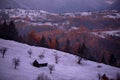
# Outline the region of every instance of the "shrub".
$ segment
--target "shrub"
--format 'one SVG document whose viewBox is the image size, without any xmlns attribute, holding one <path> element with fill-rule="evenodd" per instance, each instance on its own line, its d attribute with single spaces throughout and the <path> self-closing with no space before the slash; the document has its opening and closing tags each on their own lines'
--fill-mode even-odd
<svg viewBox="0 0 120 80">
<path fill-rule="evenodd" d="M 32 52 L 31 48 L 30 50 L 28 50 L 29 57 L 31 58 Z"/>
<path fill-rule="evenodd" d="M 17 69 L 17 66 L 21 65 L 20 64 L 20 59 L 18 58 L 13 58 L 12 61 L 13 61 L 14 69 Z"/>
<path fill-rule="evenodd" d="M 80 64 L 81 64 L 82 58 L 81 57 L 77 57 L 78 59 L 77 63 Z"/>
<path fill-rule="evenodd" d="M 3 59 L 6 53 L 7 49 L 7 48 L 4 47 L 0 49 L 1 55 L 2 53 L 2 57 Z"/>
<path fill-rule="evenodd" d="M 47 75 L 43 73 L 41 73 L 37 78 L 36 80 L 51 80 L 51 78 Z"/>
<path fill-rule="evenodd" d="M 55 70 L 55 66 L 52 64 L 51 63 L 48 67 L 50 71 L 50 74 L 52 74 L 52 71 Z"/>
<path fill-rule="evenodd" d="M 98 80 L 101 80 L 101 74 L 99 72 L 98 74 L 97 77 L 98 75 Z"/>
<path fill-rule="evenodd" d="M 42 59 L 46 56 L 44 56 L 44 50 L 42 53 L 37 56 L 41 59 Z"/>
<path fill-rule="evenodd" d="M 55 60 L 56 65 L 59 61 L 60 56 L 57 55 L 59 54 L 54 54 Z"/>
</svg>

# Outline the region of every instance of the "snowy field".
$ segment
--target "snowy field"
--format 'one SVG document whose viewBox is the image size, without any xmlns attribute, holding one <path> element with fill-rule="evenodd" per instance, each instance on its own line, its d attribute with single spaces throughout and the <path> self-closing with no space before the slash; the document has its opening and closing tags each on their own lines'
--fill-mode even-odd
<svg viewBox="0 0 120 80">
<path fill-rule="evenodd" d="M 96 32 L 92 32 L 92 34 L 101 38 L 106 38 L 108 36 L 115 36 L 120 37 L 120 30 L 112 30 L 110 31 L 106 31 Z"/>
<path fill-rule="evenodd" d="M 66 53 L 58 51 L 52 49 L 48 49 L 44 48 L 31 46 L 12 41 L 0 39 L 0 48 L 5 47 L 9 49 L 7 51 L 4 58 L 3 59 L 1 53 L 0 56 L 0 80 L 36 80 L 37 76 L 41 73 L 45 73 L 46 74 L 53 80 L 99 80 L 98 78 L 98 74 L 99 74 L 103 75 L 104 73 L 110 78 L 116 79 L 115 78 L 118 72 L 120 75 L 120 68 L 118 68 L 107 65 L 101 63 L 97 63 L 92 61 L 86 60 L 88 61 L 82 60 L 82 64 L 77 64 L 77 57 L 73 55 Z M 37 68 L 33 66 L 32 67 L 32 62 L 36 59 L 41 62 L 46 62 L 49 64 L 53 64 L 55 65 L 55 69 L 52 74 L 50 74 L 49 69 L 50 68 L 46 67 Z M 20 66 L 17 67 L 17 69 L 14 69 L 12 62 L 12 59 L 16 57 L 16 58 L 19 57 L 20 59 Z M 57 65 L 55 62 L 54 54 L 58 54 L 59 58 L 60 56 L 59 61 Z M 42 59 L 39 59 L 38 55 L 42 53 L 44 50 L 44 56 L 46 56 Z M 31 48 L 33 55 L 32 53 L 31 58 L 29 57 L 28 50 L 30 50 Z M 102 67 L 97 67 L 100 66 Z"/>
</svg>

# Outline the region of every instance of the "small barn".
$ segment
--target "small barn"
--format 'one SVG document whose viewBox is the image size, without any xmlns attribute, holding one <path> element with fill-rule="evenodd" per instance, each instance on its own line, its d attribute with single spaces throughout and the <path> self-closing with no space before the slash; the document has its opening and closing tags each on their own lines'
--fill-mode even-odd
<svg viewBox="0 0 120 80">
<path fill-rule="evenodd" d="M 39 62 L 38 60 L 34 60 L 32 65 L 35 67 L 47 67 L 48 65 L 48 63 L 46 62 Z"/>
</svg>

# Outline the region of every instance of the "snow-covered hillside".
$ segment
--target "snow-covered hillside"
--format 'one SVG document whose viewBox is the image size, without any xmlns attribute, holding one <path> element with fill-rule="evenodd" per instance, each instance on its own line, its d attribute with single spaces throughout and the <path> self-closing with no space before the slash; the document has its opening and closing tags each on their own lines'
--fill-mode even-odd
<svg viewBox="0 0 120 80">
<path fill-rule="evenodd" d="M 111 25 L 112 22 L 114 26 L 111 27 L 113 27 L 116 25 L 119 26 L 120 25 L 119 23 L 120 15 L 120 11 L 114 10 L 106 10 L 98 12 L 82 12 L 66 13 L 51 13 L 46 11 L 40 10 L 33 10 L 21 9 L 17 8 L 19 9 L 0 9 L 0 23 L 1 23 L 5 20 L 7 20 L 9 23 L 9 20 L 14 20 L 17 25 L 17 26 L 21 26 L 20 24 L 24 24 L 22 26 L 43 26 L 45 25 L 50 26 L 54 26 L 52 27 L 64 30 L 68 29 L 67 30 L 74 26 L 75 27 L 80 27 L 82 25 L 88 28 L 91 28 L 92 25 L 92 28 L 97 28 L 101 27 L 99 25 L 101 24 L 102 25 L 101 28 L 107 27 L 106 26 L 106 23 L 110 25 L 107 25 L 107 26 L 111 26 Z M 102 22 L 98 20 L 102 19 Z M 85 22 L 90 21 L 87 23 Z M 110 21 L 107 20 L 110 19 Z M 81 22 L 82 21 L 84 22 Z"/>
<path fill-rule="evenodd" d="M 108 11 L 110 10 L 105 10 L 101 12 L 81 12 L 67 13 L 57 14 L 59 13 L 53 13 L 41 10 L 29 10 L 23 9 L 17 8 L 19 9 L 0 9 L 0 18 L 3 17 L 3 14 L 6 15 L 10 16 L 8 17 L 13 19 L 17 19 L 21 18 L 21 19 L 25 18 L 29 18 L 31 22 L 32 21 L 37 21 L 38 19 L 45 20 L 49 18 L 46 16 L 61 16 L 61 15 L 65 17 L 66 16 L 73 17 L 77 17 L 78 15 L 81 16 L 90 16 L 91 14 L 91 16 L 95 14 L 97 14 L 97 16 L 101 16 L 100 15 L 103 17 L 108 18 L 119 19 L 120 17 L 120 11 L 114 10 L 112 10 Z"/>
<path fill-rule="evenodd" d="M 18 9 L 2 9 L 1 11 L 0 9 L 0 13 L 3 13 L 8 14 L 9 18 L 14 18 L 12 19 L 17 18 L 26 18 L 26 17 L 33 21 L 38 19 L 39 18 L 44 19 L 42 20 L 46 19 L 46 16 L 49 15 L 56 15 L 58 14 L 48 12 L 41 10 L 32 10 Z"/>
<path fill-rule="evenodd" d="M 120 68 L 112 67 L 111 66 L 100 63 L 93 62 L 88 60 L 86 61 L 83 60 L 81 65 L 77 64 L 77 57 L 73 55 L 66 53 L 58 51 L 52 49 L 48 49 L 39 47 L 31 46 L 24 44 L 12 41 L 0 39 L 0 48 L 4 47 L 8 48 L 7 52 L 6 53 L 5 58 L 2 58 L 1 56 L 3 55 L 0 55 L 0 76 L 0 80 L 35 80 L 39 74 L 44 72 L 45 74 L 49 75 L 52 80 L 98 80 L 98 74 L 102 74 L 101 75 L 105 74 L 110 78 L 116 79 L 115 78 L 118 72 L 120 75 Z M 49 73 L 49 69 L 48 67 L 44 67 L 38 68 L 31 66 L 32 62 L 36 59 L 41 62 L 46 62 L 49 64 L 54 64 L 55 66 L 55 72 L 54 70 L 52 74 Z M 20 67 L 19 65 L 17 69 L 14 69 L 12 63 L 12 59 L 15 57 L 19 57 L 20 59 Z M 59 63 L 57 64 L 55 64 L 54 54 L 58 54 L 59 58 Z M 44 56 L 46 56 L 42 59 L 39 59 L 38 55 L 43 52 L 44 50 Z M 31 49 L 33 53 L 31 58 L 29 58 L 28 51 L 30 49 Z M 102 67 L 97 67 L 100 66 Z"/>
</svg>

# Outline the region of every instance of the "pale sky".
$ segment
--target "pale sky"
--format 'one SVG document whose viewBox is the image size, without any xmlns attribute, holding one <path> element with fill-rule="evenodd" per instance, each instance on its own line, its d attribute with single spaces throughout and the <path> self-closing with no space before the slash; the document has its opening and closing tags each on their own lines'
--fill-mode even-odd
<svg viewBox="0 0 120 80">
<path fill-rule="evenodd" d="M 106 8 L 108 6 L 113 3 L 114 0 L 13 0 L 19 3 L 25 7 L 27 8 L 36 9 L 40 9 L 49 11 L 54 12 L 62 12 L 60 11 L 65 12 L 73 12 L 77 11 L 75 12 L 82 11 L 97 10 Z"/>
<path fill-rule="evenodd" d="M 5 2 L 5 4 L 2 4 L 2 6 L 9 5 L 9 6 L 13 6 L 14 5 L 15 7 L 15 4 L 12 4 L 13 2 L 17 4 L 18 6 L 19 4 L 22 8 L 31 9 L 39 9 L 51 12 L 74 12 L 87 11 L 91 11 L 98 10 L 109 9 L 107 8 L 114 4 L 115 1 L 117 1 L 117 6 L 118 5 L 120 5 L 120 4 L 118 4 L 119 1 L 120 3 L 120 0 L 4 0 L 0 0 L 0 5 L 1 7 L 1 1 L 4 2 Z M 8 2 L 7 5 L 6 2 L 7 2 Z M 11 5 L 10 4 L 11 2 Z"/>
</svg>

